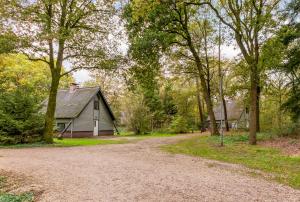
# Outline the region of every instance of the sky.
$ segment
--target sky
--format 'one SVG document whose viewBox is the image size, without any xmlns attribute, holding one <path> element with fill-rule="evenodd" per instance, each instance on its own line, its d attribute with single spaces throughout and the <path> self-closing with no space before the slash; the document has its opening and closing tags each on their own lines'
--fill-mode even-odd
<svg viewBox="0 0 300 202">
<path fill-rule="evenodd" d="M 236 45 L 232 44 L 228 45 L 222 45 L 221 48 L 221 58 L 230 59 L 234 59 L 240 52 L 238 48 L 236 48 Z M 120 26 L 117 31 L 117 33 L 122 34 L 121 38 L 116 41 L 119 45 L 118 50 L 119 48 L 120 53 L 125 56 L 128 50 L 128 43 L 126 35 L 124 38 L 124 29 L 126 29 L 122 26 Z M 74 77 L 76 82 L 80 84 L 81 84 L 92 79 L 89 74 L 89 70 L 80 70 L 73 73 L 73 77 Z M 120 0 L 114 5 L 117 10 L 121 8 L 123 4 L 124 4 L 128 1 L 126 0 Z M 71 68 L 71 63 L 65 61 L 64 66 L 67 70 Z"/>
<path fill-rule="evenodd" d="M 221 57 L 224 58 L 228 59 L 232 59 L 237 56 L 240 52 L 238 48 L 237 48 L 233 45 L 227 46 L 223 45 L 225 46 L 221 46 Z M 73 73 L 73 77 L 74 77 L 76 82 L 80 84 L 85 83 L 83 82 L 87 81 L 91 80 L 91 77 L 89 75 L 89 71 L 85 70 L 81 70 Z M 69 63 L 65 63 L 64 66 L 68 69 L 70 68 L 70 64 Z M 121 48 L 127 49 L 125 48 L 124 44 L 120 46 L 124 46 L 124 47 Z"/>
</svg>

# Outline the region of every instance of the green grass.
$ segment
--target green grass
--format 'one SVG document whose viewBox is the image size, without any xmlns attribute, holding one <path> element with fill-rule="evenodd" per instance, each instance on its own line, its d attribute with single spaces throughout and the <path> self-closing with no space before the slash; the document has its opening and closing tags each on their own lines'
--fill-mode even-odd
<svg viewBox="0 0 300 202">
<path fill-rule="evenodd" d="M 163 146 L 163 149 L 173 153 L 180 153 L 212 159 L 231 163 L 240 164 L 253 169 L 257 169 L 272 174 L 272 178 L 280 182 L 291 186 L 300 189 L 300 157 L 293 157 L 282 154 L 280 150 L 261 146 L 252 146 L 247 144 L 248 138 L 247 134 L 242 134 L 243 135 L 226 136 L 224 140 L 225 146 L 221 147 L 219 146 L 220 138 L 218 137 L 205 136 L 193 138 L 179 142 L 178 144 Z M 258 139 L 264 139 L 268 138 L 268 134 L 259 134 Z"/>
<path fill-rule="evenodd" d="M 56 138 L 54 140 L 54 144 L 47 144 L 42 142 L 29 144 L 20 144 L 5 146 L 0 146 L 0 148 L 23 148 L 42 147 L 63 147 L 82 146 L 103 145 L 108 144 L 120 144 L 127 143 L 127 140 L 116 140 L 104 139 L 84 138 L 65 138 L 61 140 L 60 140 Z"/>
<path fill-rule="evenodd" d="M 102 139 L 84 138 L 64 138 L 63 140 L 55 139 L 54 140 L 56 146 L 88 146 L 97 145 L 114 144 L 120 144 L 128 142 L 125 140 L 116 140 Z"/>
<path fill-rule="evenodd" d="M 164 137 L 169 137 L 174 136 L 179 134 L 172 133 L 156 132 L 146 134 L 136 135 L 132 132 L 123 131 L 125 132 L 120 132 L 120 137 L 134 137 L 143 139 L 146 138 Z"/>
<path fill-rule="evenodd" d="M 0 193 L 0 202 L 32 202 L 34 198 L 33 194 L 30 192 L 21 194 L 20 195 L 4 193 Z"/>
</svg>

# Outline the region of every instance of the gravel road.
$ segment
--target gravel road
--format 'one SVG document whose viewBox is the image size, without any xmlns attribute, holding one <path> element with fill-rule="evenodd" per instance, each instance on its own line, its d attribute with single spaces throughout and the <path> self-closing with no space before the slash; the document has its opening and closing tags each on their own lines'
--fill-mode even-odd
<svg viewBox="0 0 300 202">
<path fill-rule="evenodd" d="M 300 202 L 300 191 L 283 185 L 256 177 L 252 177 L 244 172 L 242 167 L 234 165 L 216 162 L 190 156 L 169 154 L 160 150 L 158 146 L 176 141 L 185 137 L 177 136 L 175 137 L 153 138 L 132 143 L 115 145 L 104 145 L 85 147 L 53 148 L 7 149 L 0 149 L 0 168 L 9 171 L 29 176 L 45 190 L 39 200 L 53 202 L 59 201 L 66 202 L 99 201 L 235 201 L 278 201 L 282 202 L 291 201 Z"/>
</svg>

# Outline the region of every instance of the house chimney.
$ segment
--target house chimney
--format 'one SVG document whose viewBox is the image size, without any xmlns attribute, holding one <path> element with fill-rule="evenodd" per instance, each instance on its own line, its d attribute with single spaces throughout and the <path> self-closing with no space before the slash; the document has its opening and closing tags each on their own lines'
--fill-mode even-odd
<svg viewBox="0 0 300 202">
<path fill-rule="evenodd" d="M 70 87 L 69 91 L 70 93 L 74 93 L 79 87 L 80 86 L 76 83 L 70 83 Z"/>
</svg>

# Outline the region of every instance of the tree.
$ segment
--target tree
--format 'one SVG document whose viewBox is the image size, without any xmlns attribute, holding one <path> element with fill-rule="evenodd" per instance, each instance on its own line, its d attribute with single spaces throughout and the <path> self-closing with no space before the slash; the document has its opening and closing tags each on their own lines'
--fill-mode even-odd
<svg viewBox="0 0 300 202">
<path fill-rule="evenodd" d="M 33 142 L 37 141 L 41 141 L 42 130 L 44 122 L 43 116 L 40 112 L 39 98 L 35 96 L 34 91 L 34 87 L 21 85 L 16 88 L 10 89 L 0 87 L 0 144 L 12 144 Z M 18 85 L 17 81 L 11 81 L 11 85 L 12 84 Z"/>
<path fill-rule="evenodd" d="M 7 91 L 13 91 L 17 88 L 28 88 L 33 89 L 29 92 L 37 98 L 37 102 L 41 102 L 46 99 L 51 83 L 51 73 L 48 67 L 44 62 L 38 61 L 32 61 L 28 60 L 26 56 L 21 54 L 4 54 L 0 56 L 0 89 Z M 69 84 L 75 80 L 70 76 L 64 76 L 60 81 L 59 88 L 68 88 Z M 63 68 L 62 71 L 66 71 Z"/>
<path fill-rule="evenodd" d="M 219 10 L 217 5 L 211 0 L 205 1 L 196 0 L 185 3 L 188 5 L 197 5 L 201 6 L 206 5 L 213 10 L 222 23 L 229 27 L 233 31 L 235 40 L 238 45 L 245 60 L 248 66 L 250 75 L 250 125 L 249 144 L 256 144 L 256 133 L 258 128 L 259 112 L 259 105 L 260 87 L 259 83 L 260 79 L 259 65 L 261 44 L 265 41 L 268 36 L 266 33 L 270 27 L 274 26 L 272 15 L 276 9 L 279 2 L 279 0 L 270 0 L 266 1 L 262 0 L 252 1 L 253 0 L 239 1 L 232 0 L 222 1 L 218 1 L 221 7 Z"/>
<path fill-rule="evenodd" d="M 105 37 L 107 32 L 109 17 L 113 7 L 111 1 L 73 0 L 36 0 L 32 1 L 23 0 L 9 1 L 6 6 L 6 12 L 11 14 L 9 19 L 20 29 L 15 30 L 15 34 L 22 39 L 27 39 L 27 43 L 23 47 L 22 52 L 28 56 L 30 60 L 46 62 L 51 72 L 51 85 L 50 89 L 47 109 L 45 117 L 44 138 L 47 143 L 53 143 L 53 130 L 54 116 L 56 104 L 56 98 L 59 82 L 62 77 L 78 69 L 83 68 L 91 69 L 94 68 L 103 68 L 111 66 L 111 62 L 107 65 L 103 62 L 105 58 Z M 63 62 L 67 61 L 73 65 L 70 71 L 62 72 Z"/>
<path fill-rule="evenodd" d="M 207 107 L 212 124 L 212 134 L 219 134 L 217 127 L 213 110 L 213 104 L 210 96 L 206 78 L 205 79 L 204 61 L 200 54 L 199 48 L 194 41 L 200 40 L 191 35 L 191 26 L 194 26 L 195 21 L 193 21 L 197 15 L 195 9 L 190 8 L 182 1 L 174 1 L 170 0 L 166 1 L 143 1 L 135 0 L 129 4 L 125 12 L 125 16 L 128 22 L 127 28 L 129 31 L 129 36 L 132 37 L 133 44 L 140 45 L 134 47 L 142 54 L 141 57 L 151 56 L 151 54 L 156 52 L 160 53 L 163 51 L 179 48 L 184 48 L 189 52 L 185 56 L 192 59 L 196 67 L 198 75 L 205 99 Z M 141 51 L 143 48 L 148 48 L 147 51 Z M 204 50 L 202 46 L 201 50 Z"/>
<path fill-rule="evenodd" d="M 116 118 L 116 124 L 117 126 L 120 122 L 121 112 L 121 108 L 124 97 L 126 97 L 126 90 L 125 92 L 126 87 L 124 79 L 122 77 L 122 72 L 115 70 L 117 71 L 111 71 L 100 69 L 95 69 L 97 70 L 92 70 L 89 75 L 91 78 L 91 80 L 85 82 L 81 85 L 88 87 L 93 87 L 98 86 L 101 90 L 108 102 Z"/>
<path fill-rule="evenodd" d="M 291 87 L 289 95 L 290 95 L 286 102 L 283 104 L 283 108 L 287 110 L 291 113 L 293 121 L 296 123 L 300 118 L 300 61 L 299 57 L 300 51 L 300 46 L 299 42 L 300 36 L 300 24 L 298 20 L 300 11 L 300 1 L 294 0 L 288 5 L 288 15 L 290 19 L 288 26 L 283 27 L 279 34 L 279 38 L 281 39 L 282 44 L 286 46 L 286 50 L 285 54 L 284 61 L 280 69 L 284 71 L 290 79 L 290 83 L 289 83 Z"/>
<path fill-rule="evenodd" d="M 123 110 L 125 120 L 124 121 L 128 129 L 132 131 L 136 134 L 144 134 L 149 133 L 150 130 L 151 132 L 151 118 L 152 116 L 150 110 L 145 103 L 145 101 L 143 97 L 143 95 L 134 93 L 128 92 L 126 97 L 123 100 L 124 107 L 123 105 L 124 112 Z"/>
</svg>

